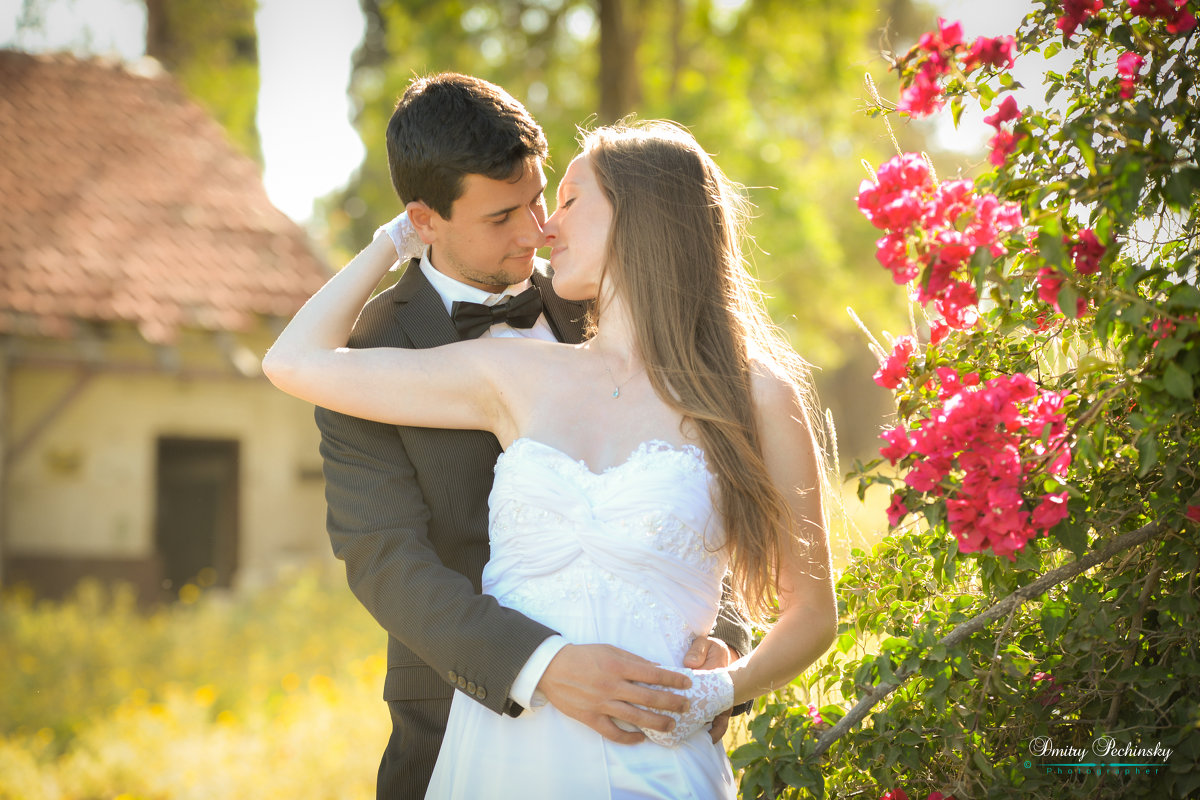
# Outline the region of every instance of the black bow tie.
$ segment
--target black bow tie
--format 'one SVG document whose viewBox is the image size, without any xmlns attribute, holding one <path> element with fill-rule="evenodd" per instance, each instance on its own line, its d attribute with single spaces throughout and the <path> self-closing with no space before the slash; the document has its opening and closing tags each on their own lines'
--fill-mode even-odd
<svg viewBox="0 0 1200 800">
<path fill-rule="evenodd" d="M 494 324 L 505 323 L 516 328 L 528 328 L 534 325 L 542 311 L 542 303 L 539 289 L 535 285 L 530 288 L 495 305 L 491 306 L 471 302 L 457 301 L 452 304 L 451 317 L 461 338 L 466 339 L 477 338 Z"/>
</svg>

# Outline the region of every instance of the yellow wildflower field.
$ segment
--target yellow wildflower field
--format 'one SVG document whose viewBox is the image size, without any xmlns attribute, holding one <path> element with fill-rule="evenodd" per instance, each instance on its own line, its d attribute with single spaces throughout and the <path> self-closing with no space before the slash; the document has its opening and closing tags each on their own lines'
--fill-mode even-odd
<svg viewBox="0 0 1200 800">
<path fill-rule="evenodd" d="M 338 567 L 302 570 L 268 588 L 231 595 L 192 587 L 182 592 L 180 602 L 149 612 L 139 610 L 130 591 L 84 584 L 64 603 L 39 602 L 9 590 L 0 603 L 0 652 L 5 665 L 0 686 L 0 800 L 211 800 L 215 798 L 373 798 L 374 777 L 391 726 L 382 696 L 385 635 L 350 593 Z"/>
</svg>

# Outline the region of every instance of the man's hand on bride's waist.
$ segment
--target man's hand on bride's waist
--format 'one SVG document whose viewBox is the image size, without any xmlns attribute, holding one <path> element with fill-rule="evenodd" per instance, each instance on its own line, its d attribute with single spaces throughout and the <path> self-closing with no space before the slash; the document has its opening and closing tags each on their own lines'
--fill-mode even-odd
<svg viewBox="0 0 1200 800">
<path fill-rule="evenodd" d="M 676 726 L 676 718 L 686 710 L 688 700 L 682 692 L 691 688 L 690 677 L 676 669 L 665 668 L 619 648 L 602 644 L 566 645 L 553 658 L 536 687 L 559 711 L 587 725 L 608 739 L 618 743 L 635 744 L 645 739 L 643 732 L 667 733 Z"/>
</svg>

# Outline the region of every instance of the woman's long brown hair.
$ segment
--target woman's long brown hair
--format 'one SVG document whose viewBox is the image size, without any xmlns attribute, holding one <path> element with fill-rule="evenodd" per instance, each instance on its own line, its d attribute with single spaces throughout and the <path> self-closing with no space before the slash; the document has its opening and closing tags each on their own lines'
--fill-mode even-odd
<svg viewBox="0 0 1200 800">
<path fill-rule="evenodd" d="M 682 414 L 685 426 L 694 428 L 717 480 L 716 507 L 723 521 L 730 550 L 733 589 L 747 612 L 760 621 L 771 614 L 782 552 L 798 544 L 798 527 L 785 498 L 772 481 L 763 458 L 761 432 L 756 425 L 752 390 L 753 370 L 765 368 L 793 383 L 805 405 L 810 429 L 815 433 L 810 371 L 768 317 L 758 286 L 746 267 L 742 247 L 748 203 L 689 132 L 670 122 L 622 123 L 583 134 L 583 149 L 614 211 L 603 278 L 626 302 L 633 327 L 635 345 L 658 397 Z"/>
</svg>

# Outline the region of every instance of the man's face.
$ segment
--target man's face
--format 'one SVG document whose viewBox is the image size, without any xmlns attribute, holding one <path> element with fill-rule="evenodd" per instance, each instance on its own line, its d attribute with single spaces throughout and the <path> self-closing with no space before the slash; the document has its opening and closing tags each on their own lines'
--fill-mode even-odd
<svg viewBox="0 0 1200 800">
<path fill-rule="evenodd" d="M 546 218 L 544 195 L 546 181 L 540 160 L 532 159 L 525 164 L 519 181 L 495 180 L 476 174 L 465 175 L 463 193 L 453 204 L 450 220 L 433 213 L 430 225 L 432 233 L 430 261 L 441 272 L 464 283 L 492 292 L 526 280 L 532 273 L 535 251 L 545 243 L 543 228 Z"/>
</svg>

